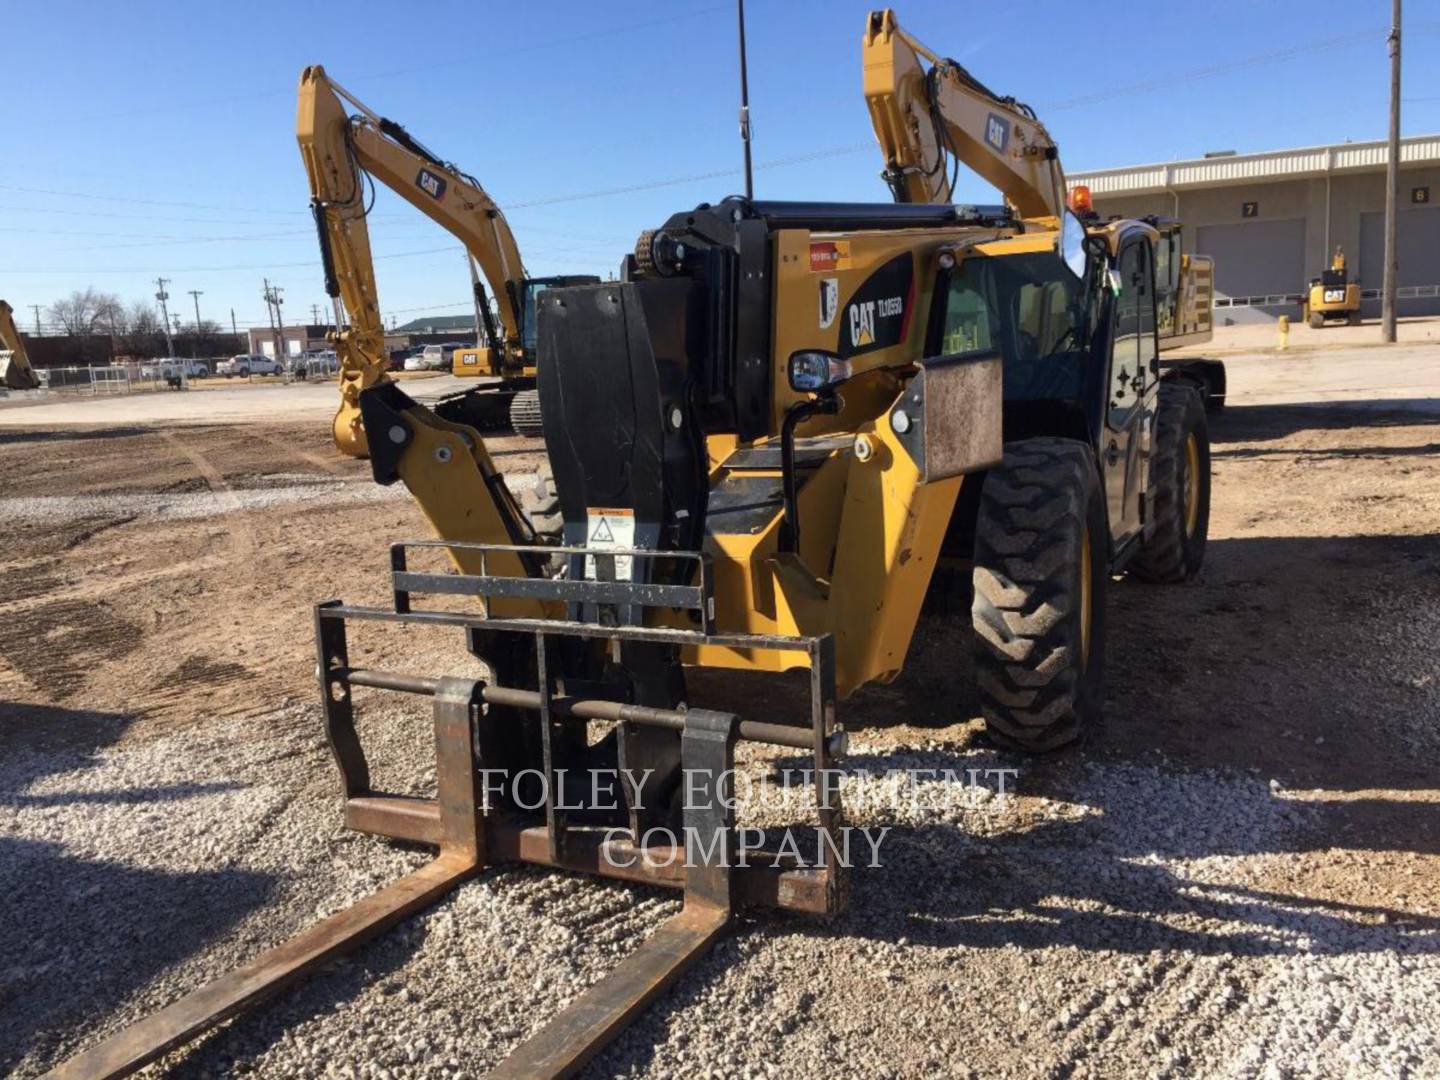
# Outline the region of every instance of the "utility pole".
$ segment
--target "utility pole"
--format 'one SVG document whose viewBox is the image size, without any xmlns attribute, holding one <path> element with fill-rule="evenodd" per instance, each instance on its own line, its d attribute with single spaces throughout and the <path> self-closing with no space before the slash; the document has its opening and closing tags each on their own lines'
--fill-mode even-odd
<svg viewBox="0 0 1440 1080">
<path fill-rule="evenodd" d="M 312 325 L 320 326 L 320 305 L 312 303 Z"/>
<path fill-rule="evenodd" d="M 238 339 L 238 328 L 235 313 L 233 307 L 231 307 L 230 312 L 232 323 L 232 334 Z"/>
<path fill-rule="evenodd" d="M 264 281 L 264 298 L 272 315 L 271 323 L 277 363 L 284 365 L 286 358 L 286 354 L 284 346 L 284 330 L 280 307 L 284 300 L 278 294 L 284 290 L 271 285 L 266 277 Z"/>
<path fill-rule="evenodd" d="M 155 295 L 162 308 L 162 325 L 165 335 L 168 356 L 174 356 L 174 349 L 168 312 L 166 305 L 169 295 L 165 288 L 171 279 L 156 278 L 157 291 Z"/>
<path fill-rule="evenodd" d="M 192 351 L 197 359 L 199 355 L 199 343 L 201 331 L 201 322 L 198 304 L 198 297 L 204 293 L 200 290 L 188 290 L 194 301 L 195 315 L 195 339 L 192 347 Z"/>
<path fill-rule="evenodd" d="M 1392 0 L 1392 24 L 1388 39 L 1390 62 L 1390 99 L 1385 211 L 1385 260 L 1382 299 L 1382 342 L 1395 343 L 1397 339 L 1396 320 L 1396 296 L 1398 281 L 1397 229 L 1399 178 L 1401 66 L 1401 0 Z"/>
<path fill-rule="evenodd" d="M 33 311 L 35 318 L 35 333 L 37 337 L 41 336 L 41 305 L 30 305 Z"/>
</svg>

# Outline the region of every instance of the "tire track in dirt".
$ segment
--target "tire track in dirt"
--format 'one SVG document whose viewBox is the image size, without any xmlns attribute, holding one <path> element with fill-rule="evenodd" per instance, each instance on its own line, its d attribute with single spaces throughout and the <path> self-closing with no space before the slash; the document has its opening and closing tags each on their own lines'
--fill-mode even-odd
<svg viewBox="0 0 1440 1080">
<path fill-rule="evenodd" d="M 163 431 L 159 433 L 164 441 L 193 465 L 233 523 L 229 534 L 234 558 L 245 560 L 252 559 L 258 548 L 258 541 L 253 527 L 243 511 L 243 505 L 220 470 L 201 452 L 189 445 L 172 432 Z"/>
<path fill-rule="evenodd" d="M 300 459 L 330 476 L 341 477 L 345 474 L 338 462 L 324 455 L 299 448 L 275 436 L 259 431 L 252 431 L 247 434 L 275 447 L 289 457 Z"/>
</svg>

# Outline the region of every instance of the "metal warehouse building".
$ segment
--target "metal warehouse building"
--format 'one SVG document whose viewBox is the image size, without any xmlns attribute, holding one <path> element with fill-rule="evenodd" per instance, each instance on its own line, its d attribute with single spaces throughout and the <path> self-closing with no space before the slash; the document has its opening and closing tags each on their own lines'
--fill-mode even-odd
<svg viewBox="0 0 1440 1080">
<path fill-rule="evenodd" d="M 1307 283 L 1325 269 L 1336 246 L 1343 246 L 1351 279 L 1360 281 L 1365 317 L 1378 317 L 1383 276 L 1386 142 L 1376 141 L 1246 154 L 1218 153 L 1200 159 L 1081 173 L 1067 177 L 1071 186 L 1087 185 L 1101 217 L 1159 215 L 1177 218 L 1184 223 L 1184 250 L 1212 256 L 1216 263 L 1216 318 L 1219 325 L 1274 319 L 1283 314 L 1296 318 Z M 1398 315 L 1440 314 L 1440 206 L 1431 203 L 1440 196 L 1440 135 L 1410 137 L 1401 141 Z"/>
</svg>

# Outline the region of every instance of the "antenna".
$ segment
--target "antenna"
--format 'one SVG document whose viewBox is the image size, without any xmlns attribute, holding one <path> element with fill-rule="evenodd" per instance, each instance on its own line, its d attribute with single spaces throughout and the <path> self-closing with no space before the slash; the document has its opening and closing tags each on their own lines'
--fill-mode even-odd
<svg viewBox="0 0 1440 1080">
<path fill-rule="evenodd" d="M 744 7 L 744 0 L 737 0 L 738 16 L 741 104 L 739 112 L 740 133 L 744 151 L 745 195 L 747 200 L 753 200 L 753 174 L 751 148 L 751 135 L 748 100 L 748 83 Z"/>
</svg>

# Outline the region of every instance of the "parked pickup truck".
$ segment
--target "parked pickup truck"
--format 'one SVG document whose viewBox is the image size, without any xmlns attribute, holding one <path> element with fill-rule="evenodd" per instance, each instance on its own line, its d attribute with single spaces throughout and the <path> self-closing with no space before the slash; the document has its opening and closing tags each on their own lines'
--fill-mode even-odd
<svg viewBox="0 0 1440 1080">
<path fill-rule="evenodd" d="M 283 365 L 270 357 L 254 354 L 246 355 L 237 355 L 228 360 L 221 361 L 217 364 L 216 373 L 220 375 L 247 377 L 253 374 L 279 375 L 285 371 Z"/>
<path fill-rule="evenodd" d="M 139 372 L 140 378 L 177 379 L 183 376 L 187 378 L 203 378 L 209 376 L 210 370 L 204 362 L 195 359 L 179 358 L 161 358 L 141 365 Z"/>
</svg>

